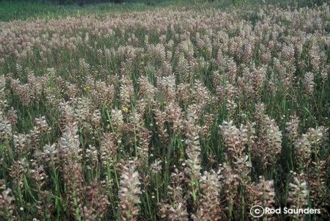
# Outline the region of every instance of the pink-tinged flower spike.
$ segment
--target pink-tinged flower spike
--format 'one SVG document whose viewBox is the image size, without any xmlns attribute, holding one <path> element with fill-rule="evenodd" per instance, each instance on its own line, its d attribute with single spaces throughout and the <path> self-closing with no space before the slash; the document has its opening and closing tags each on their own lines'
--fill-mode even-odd
<svg viewBox="0 0 330 221">
<path fill-rule="evenodd" d="M 4 220 L 19 220 L 16 213 L 17 209 L 15 203 L 15 199 L 16 201 L 14 194 L 13 194 L 11 189 L 6 187 L 5 185 L 1 185 L 0 190 L 0 217 L 4 218 Z"/>
<path fill-rule="evenodd" d="M 300 122 L 299 118 L 295 115 L 294 115 L 289 118 L 291 118 L 289 122 L 286 122 L 286 135 L 291 143 L 292 145 L 295 142 L 298 136 L 299 122 Z"/>
<path fill-rule="evenodd" d="M 210 172 L 205 171 L 201 177 L 200 180 L 201 196 L 199 200 L 199 207 L 196 214 L 196 220 L 215 221 L 220 220 L 220 210 L 221 212 L 220 203 L 220 194 L 221 188 L 218 175 L 215 171 L 211 170 Z"/>
<path fill-rule="evenodd" d="M 137 167 L 135 162 L 129 161 L 131 162 L 127 162 L 127 164 L 122 166 L 122 172 L 120 178 L 120 188 L 118 193 L 120 201 L 119 203 L 119 207 L 121 220 L 128 221 L 132 221 L 137 220 L 137 215 L 138 217 L 139 211 L 138 204 L 140 204 L 140 194 L 142 193 L 140 189 L 139 172 L 137 171 Z"/>
<path fill-rule="evenodd" d="M 311 96 L 314 92 L 315 86 L 314 77 L 314 73 L 310 72 L 307 72 L 305 75 L 302 83 L 307 95 Z"/>
<path fill-rule="evenodd" d="M 296 172 L 291 171 L 289 183 L 289 195 L 287 201 L 291 204 L 290 209 L 299 209 L 304 208 L 309 205 L 308 202 L 309 197 L 310 193 L 308 185 L 308 182 L 304 173 L 297 174 Z M 302 213 L 298 214 L 296 213 L 291 215 L 295 217 L 293 218 L 299 219 L 303 217 L 305 215 Z"/>
<path fill-rule="evenodd" d="M 161 204 L 160 213 L 161 218 L 162 218 L 169 221 L 181 220 L 179 221 L 188 221 L 187 203 L 187 199 L 185 195 L 184 194 L 184 190 L 182 186 L 185 182 L 185 178 L 184 173 L 177 168 L 175 167 L 173 172 L 171 174 L 171 183 L 169 187 L 168 185 L 168 196 L 164 203 L 163 201 Z"/>
</svg>

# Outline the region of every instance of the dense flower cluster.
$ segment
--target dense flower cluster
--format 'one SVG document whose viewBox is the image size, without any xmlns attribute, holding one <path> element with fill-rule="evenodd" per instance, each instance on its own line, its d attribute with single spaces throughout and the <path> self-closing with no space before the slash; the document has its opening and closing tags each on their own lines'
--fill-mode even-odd
<svg viewBox="0 0 330 221">
<path fill-rule="evenodd" d="M 287 205 L 291 208 L 320 207 L 326 220 L 326 210 L 330 205 L 329 171 L 330 155 L 329 141 L 330 47 L 329 4 L 311 8 L 282 8 L 270 5 L 251 11 L 233 9 L 230 13 L 216 9 L 194 10 L 168 8 L 154 11 L 123 13 L 105 16 L 86 16 L 57 19 L 0 22 L 0 220 L 248 220 L 252 218 L 247 212 L 254 204 L 271 208 Z M 301 214 L 291 219 L 304 219 Z M 266 217 L 273 221 L 280 217 Z"/>
</svg>

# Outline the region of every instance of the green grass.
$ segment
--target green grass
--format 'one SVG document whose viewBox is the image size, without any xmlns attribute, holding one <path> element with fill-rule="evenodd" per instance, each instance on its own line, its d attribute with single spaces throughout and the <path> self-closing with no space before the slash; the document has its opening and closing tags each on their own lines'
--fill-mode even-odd
<svg viewBox="0 0 330 221">
<path fill-rule="evenodd" d="M 45 18 L 61 14 L 69 14 L 73 12 L 77 9 L 75 7 L 74 11 L 72 7 L 68 8 L 64 6 L 52 5 L 54 4 L 46 3 L 44 4 L 36 2 L 14 1 L 1 1 L 0 4 L 0 20 L 3 21 L 8 21 L 16 19 L 19 19 L 24 20 L 30 18 Z"/>
<path fill-rule="evenodd" d="M 127 1 L 122 4 L 107 3 L 91 4 L 86 4 L 83 6 L 79 6 L 75 4 L 59 5 L 48 2 L 28 1 L 20 0 L 12 1 L 0 0 L 0 21 L 7 21 L 20 19 L 22 20 L 38 18 L 42 19 L 59 18 L 69 16 L 78 16 L 92 14 L 103 15 L 117 13 L 150 10 L 159 8 L 170 7 L 202 9 L 213 8 L 226 10 L 230 11 L 232 7 L 242 7 L 248 10 L 254 9 L 265 3 L 261 0 L 236 0 L 238 1 L 230 0 L 214 0 L 213 2 L 196 0 L 167 0 L 163 1 L 159 0 L 135 0 Z M 283 0 L 279 1 L 275 0 L 266 0 L 265 4 L 278 4 L 284 6 L 296 6 L 301 7 L 310 6 L 314 4 L 321 4 L 325 0 L 313 0 L 311 1 L 307 0 L 291 1 Z"/>
<path fill-rule="evenodd" d="M 0 1 L 0 21 L 7 21 L 20 19 L 21 20 L 31 19 L 38 18 L 59 18 L 68 16 L 72 16 L 72 17 L 91 14 L 103 14 L 120 13 L 124 12 L 145 10 L 154 7 L 154 5 L 149 6 L 142 2 L 120 4 L 108 3 L 92 4 L 88 4 L 81 6 L 74 4 L 64 5 L 60 5 L 49 3 L 32 2 L 20 1 Z M 158 6 L 165 7 L 170 5 L 170 1 L 166 3 L 160 3 L 156 5 Z"/>
</svg>

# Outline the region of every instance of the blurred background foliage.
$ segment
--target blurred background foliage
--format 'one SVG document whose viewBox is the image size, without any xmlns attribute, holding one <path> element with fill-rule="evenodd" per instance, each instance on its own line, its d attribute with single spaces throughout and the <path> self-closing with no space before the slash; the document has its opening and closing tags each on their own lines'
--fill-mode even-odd
<svg viewBox="0 0 330 221">
<path fill-rule="evenodd" d="M 219 9 L 225 9 L 229 10 L 233 7 L 245 7 L 247 10 L 256 9 L 262 4 L 277 4 L 286 7 L 303 7 L 307 6 L 320 5 L 328 1 L 326 0 L 0 0 L 0 21 L 7 21 L 15 19 L 20 19 L 24 20 L 30 18 L 55 18 L 69 16 L 77 16 L 86 14 L 106 12 L 105 13 L 125 12 L 150 9 L 162 7 L 183 7 L 188 8 L 192 7 L 205 8 L 213 7 Z"/>
<path fill-rule="evenodd" d="M 303 7 L 307 6 L 320 5 L 328 1 L 326 0 L 0 0 L 0 21 L 7 21 L 13 19 L 26 19 L 30 17 L 36 17 L 36 15 L 40 15 L 41 17 L 53 15 L 56 17 L 58 15 L 68 15 L 75 14 L 75 11 L 80 10 L 81 13 L 83 8 L 90 11 L 88 12 L 91 13 L 98 12 L 98 10 L 103 11 L 116 12 L 114 11 L 132 10 L 147 9 L 151 7 L 167 7 L 165 6 L 192 7 L 198 5 L 198 7 L 213 7 L 223 9 L 234 7 L 245 7 L 250 9 L 262 4 L 277 4 L 285 7 L 289 6 L 298 7 Z"/>
</svg>

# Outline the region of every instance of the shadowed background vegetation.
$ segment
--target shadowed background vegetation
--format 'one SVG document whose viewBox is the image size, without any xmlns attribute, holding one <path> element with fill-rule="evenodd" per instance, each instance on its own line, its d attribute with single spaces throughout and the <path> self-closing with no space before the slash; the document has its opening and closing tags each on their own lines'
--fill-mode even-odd
<svg viewBox="0 0 330 221">
<path fill-rule="evenodd" d="M 95 14 L 114 13 L 149 9 L 163 7 L 188 7 L 207 8 L 211 7 L 220 9 L 229 10 L 232 6 L 239 7 L 243 5 L 248 9 L 258 7 L 262 4 L 278 4 L 284 6 L 296 6 L 301 7 L 317 5 L 320 5 L 327 0 L 264 0 L 266 1 L 260 0 L 0 0 L 0 21 L 8 21 L 14 19 L 43 18 L 58 18 L 64 16 L 79 16 L 85 14 Z"/>
</svg>

